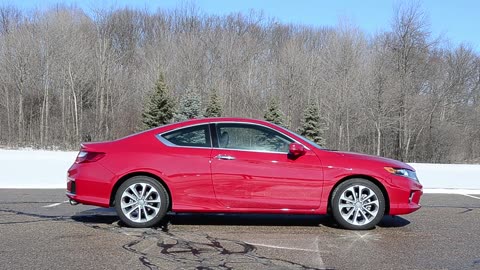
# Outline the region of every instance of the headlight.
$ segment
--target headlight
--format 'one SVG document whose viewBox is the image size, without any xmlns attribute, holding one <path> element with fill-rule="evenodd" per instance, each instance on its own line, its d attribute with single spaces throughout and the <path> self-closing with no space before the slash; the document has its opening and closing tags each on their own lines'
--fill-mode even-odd
<svg viewBox="0 0 480 270">
<path fill-rule="evenodd" d="M 401 176 L 409 178 L 414 180 L 418 182 L 418 179 L 415 172 L 411 170 L 405 169 L 401 169 L 390 167 L 384 167 L 384 169 L 390 173 Z"/>
</svg>

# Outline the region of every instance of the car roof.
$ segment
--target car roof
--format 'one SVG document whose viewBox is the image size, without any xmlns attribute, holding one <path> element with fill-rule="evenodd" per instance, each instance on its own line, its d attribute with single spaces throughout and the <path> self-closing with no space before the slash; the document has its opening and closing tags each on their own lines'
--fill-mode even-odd
<svg viewBox="0 0 480 270">
<path fill-rule="evenodd" d="M 157 134 L 162 132 L 166 132 L 172 130 L 184 127 L 206 123 L 232 122 L 260 124 L 271 127 L 277 126 L 276 125 L 266 121 L 257 119 L 236 117 L 211 117 L 209 118 L 200 118 L 190 119 L 185 121 L 172 123 L 157 127 L 127 136 L 128 137 L 145 134 L 149 133 L 153 133 Z"/>
<path fill-rule="evenodd" d="M 185 125 L 189 125 L 191 123 L 200 123 L 221 122 L 239 122 L 260 123 L 268 123 L 267 121 L 256 119 L 251 118 L 231 117 L 210 117 L 208 118 L 196 118 L 187 120 L 182 122 L 178 122 L 179 124 L 181 123 Z"/>
</svg>

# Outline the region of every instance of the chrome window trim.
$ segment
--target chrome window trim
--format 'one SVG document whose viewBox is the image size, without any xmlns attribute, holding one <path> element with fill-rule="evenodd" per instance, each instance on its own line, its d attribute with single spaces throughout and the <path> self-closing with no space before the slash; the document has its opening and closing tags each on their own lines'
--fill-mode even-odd
<svg viewBox="0 0 480 270">
<path fill-rule="evenodd" d="M 164 137 L 163 138 L 161 134 L 156 134 L 158 135 L 155 135 L 158 140 L 164 144 L 168 146 L 174 147 L 175 146 L 179 146 L 177 145 L 176 145 L 167 140 Z"/>
<path fill-rule="evenodd" d="M 195 124 L 187 126 L 180 127 L 170 130 L 160 133 L 155 135 L 156 138 L 165 145 L 171 147 L 191 148 L 202 149 L 212 149 L 213 147 L 212 135 L 210 131 L 210 126 L 209 128 L 210 123 L 198 123 L 200 124 Z M 177 145 L 169 141 L 163 137 L 164 134 L 172 132 L 179 130 L 193 127 L 197 126 L 201 126 L 206 124 L 209 135 L 210 141 L 210 145 L 209 147 L 195 146 L 187 146 Z"/>
<path fill-rule="evenodd" d="M 222 123 L 231 124 L 246 124 L 258 126 L 265 128 L 266 128 L 275 132 L 279 133 L 293 141 L 293 142 L 298 143 L 304 146 L 307 150 L 312 150 L 307 146 L 305 146 L 305 144 L 300 142 L 284 133 L 267 126 L 261 124 L 248 122 L 244 122 L 226 121 L 224 122 L 222 121 L 218 122 L 210 122 L 213 124 L 224 124 Z M 251 150 L 241 149 L 227 148 L 213 147 L 216 149 L 234 150 L 245 151 L 259 152 L 276 153 L 287 153 L 288 155 L 288 152 L 281 152 L 267 151 Z"/>
<path fill-rule="evenodd" d="M 258 126 L 269 130 L 275 132 L 279 133 L 293 142 L 294 140 L 288 136 L 276 130 L 263 125 L 245 122 L 217 122 L 213 124 L 216 124 L 215 128 L 217 129 L 217 125 L 220 124 L 227 124 L 250 125 Z M 216 149 L 226 150 L 241 151 L 249 152 L 270 153 L 277 153 L 288 154 L 288 152 L 274 151 L 263 150 L 245 149 L 230 148 L 214 147 Z M 239 127 L 237 128 L 241 128 L 243 127 Z M 217 133 L 217 137 L 218 139 L 218 135 Z"/>
<path fill-rule="evenodd" d="M 248 122 L 236 121 L 213 121 L 211 122 L 207 122 L 195 124 L 187 126 L 180 127 L 160 133 L 155 135 L 157 139 L 167 146 L 172 147 L 190 148 L 203 149 L 218 149 L 223 150 L 251 152 L 268 153 L 273 153 L 288 154 L 288 152 L 282 152 L 254 150 L 227 148 L 213 147 L 213 137 L 210 132 L 210 147 L 186 146 L 176 145 L 163 138 L 162 135 L 178 130 L 202 125 L 221 124 L 245 124 L 258 126 L 269 129 L 275 132 L 280 133 L 294 142 L 303 145 L 307 150 L 311 150 L 309 147 L 288 135 L 284 133 L 262 124 Z"/>
<path fill-rule="evenodd" d="M 226 148 L 214 147 L 214 149 L 224 150 L 229 151 L 236 151 L 251 152 L 264 153 L 281 154 L 288 154 L 288 152 L 279 152 L 275 151 L 259 150 L 254 150 L 242 149 L 230 148 Z"/>
</svg>

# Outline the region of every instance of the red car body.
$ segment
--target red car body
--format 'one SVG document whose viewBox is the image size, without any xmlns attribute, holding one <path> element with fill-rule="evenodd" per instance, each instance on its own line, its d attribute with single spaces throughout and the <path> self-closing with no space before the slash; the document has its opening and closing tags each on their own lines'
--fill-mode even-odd
<svg viewBox="0 0 480 270">
<path fill-rule="evenodd" d="M 385 167 L 414 170 L 411 166 L 395 160 L 361 154 L 320 149 L 304 138 L 279 126 L 264 121 L 239 118 L 204 118 L 166 125 L 113 141 L 82 144 L 81 151 L 96 154 L 84 160 L 78 158 L 68 171 L 67 196 L 76 202 L 103 207 L 110 207 L 114 205 L 116 191 L 123 182 L 133 176 L 142 175 L 150 176 L 163 184 L 169 195 L 169 210 L 175 212 L 207 212 L 325 214 L 329 211 L 329 204 L 334 188 L 344 181 L 354 178 L 368 179 L 381 189 L 386 201 L 385 214 L 395 215 L 408 214 L 420 208 L 419 202 L 422 194 L 422 185 L 416 180 L 388 172 Z M 206 124 L 212 126 L 221 123 L 238 123 L 259 126 L 279 132 L 295 142 L 305 147 L 304 155 L 292 159 L 287 153 L 219 148 L 214 142 L 210 147 L 180 146 L 170 145 L 158 136 L 182 128 Z M 233 160 L 215 158 L 220 156 L 235 157 Z M 218 140 L 212 136 L 211 140 Z"/>
</svg>

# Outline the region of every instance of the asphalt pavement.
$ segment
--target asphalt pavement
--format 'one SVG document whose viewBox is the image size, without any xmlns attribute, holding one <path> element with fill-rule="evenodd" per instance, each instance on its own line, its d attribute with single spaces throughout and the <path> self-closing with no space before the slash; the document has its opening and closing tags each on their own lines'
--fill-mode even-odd
<svg viewBox="0 0 480 270">
<path fill-rule="evenodd" d="M 156 228 L 146 229 L 127 228 L 120 223 L 113 210 L 81 205 L 73 206 L 68 204 L 63 190 L 14 190 L 0 189 L 0 269 L 480 269 L 480 195 L 453 195 L 425 194 L 421 202 L 423 207 L 413 214 L 396 217 L 385 217 L 375 229 L 367 231 L 350 231 L 341 229 L 327 216 L 285 215 L 255 215 L 169 214 L 167 220 Z"/>
</svg>

